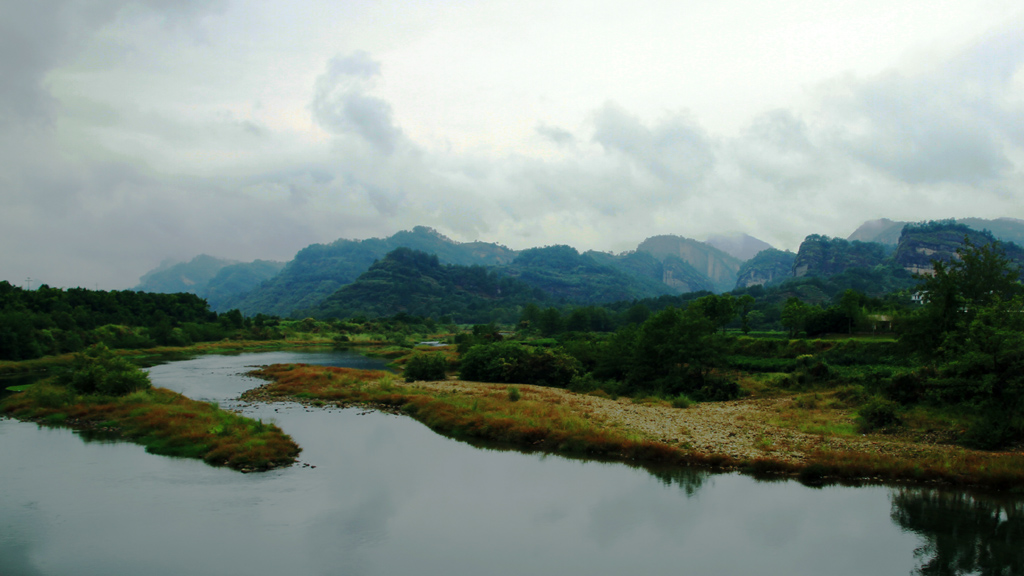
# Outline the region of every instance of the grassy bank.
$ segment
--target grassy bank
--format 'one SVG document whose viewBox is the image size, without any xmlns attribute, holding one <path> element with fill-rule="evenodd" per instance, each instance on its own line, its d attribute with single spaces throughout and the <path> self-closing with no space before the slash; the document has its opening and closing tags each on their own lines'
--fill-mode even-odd
<svg viewBox="0 0 1024 576">
<path fill-rule="evenodd" d="M 253 401 L 297 400 L 316 405 L 353 403 L 395 408 L 413 417 L 439 432 L 461 438 L 502 442 L 524 449 L 620 460 L 637 463 L 695 465 L 724 469 L 741 470 L 758 475 L 791 475 L 811 484 L 829 481 L 942 483 L 959 486 L 975 486 L 1001 490 L 1020 490 L 1024 483 L 1024 459 L 1017 453 L 1000 453 L 960 450 L 954 452 L 921 450 L 914 458 L 899 458 L 884 454 L 824 449 L 811 452 L 802 462 L 774 460 L 769 453 L 762 457 L 745 459 L 663 443 L 620 428 L 609 427 L 561 402 L 549 388 L 481 385 L 471 394 L 451 389 L 429 390 L 401 384 L 394 376 L 383 372 L 299 365 L 274 365 L 252 373 L 271 382 L 242 396 Z"/>
<path fill-rule="evenodd" d="M 158 388 L 142 390 L 124 396 L 80 395 L 66 388 L 43 382 L 35 385 L 25 392 L 9 396 L 0 403 L 0 412 L 22 420 L 30 420 L 46 425 L 62 426 L 105 433 L 144 445 L 147 451 L 157 454 L 201 459 L 210 464 L 245 471 L 265 470 L 293 463 L 300 451 L 298 445 L 278 427 L 222 410 L 217 405 L 192 400 L 169 390 Z"/>
</svg>

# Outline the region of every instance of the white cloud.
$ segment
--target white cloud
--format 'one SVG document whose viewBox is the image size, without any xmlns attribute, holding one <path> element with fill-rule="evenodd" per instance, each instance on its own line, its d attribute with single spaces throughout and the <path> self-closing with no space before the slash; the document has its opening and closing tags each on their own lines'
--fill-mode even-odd
<svg viewBox="0 0 1024 576">
<path fill-rule="evenodd" d="M 807 233 L 847 234 L 867 218 L 1021 217 L 1024 146 L 1024 40 L 1022 11 L 1001 0 L 987 0 L 966 11 L 952 2 L 823 6 L 794 0 L 770 8 L 729 1 L 706 7 L 644 2 L 628 10 L 619 5 L 545 4 L 541 20 L 531 3 L 391 5 L 387 3 L 102 1 L 66 0 L 43 10 L 38 3 L 18 3 L 0 27 L 0 146 L 0 276 L 19 283 L 28 275 L 54 284 L 126 287 L 167 256 L 185 260 L 201 252 L 234 259 L 286 259 L 311 242 L 385 235 L 419 224 L 434 226 L 460 240 L 492 240 L 517 248 L 563 242 L 583 249 L 625 250 L 649 235 L 671 233 L 700 238 L 714 232 L 742 231 L 793 250 Z"/>
</svg>

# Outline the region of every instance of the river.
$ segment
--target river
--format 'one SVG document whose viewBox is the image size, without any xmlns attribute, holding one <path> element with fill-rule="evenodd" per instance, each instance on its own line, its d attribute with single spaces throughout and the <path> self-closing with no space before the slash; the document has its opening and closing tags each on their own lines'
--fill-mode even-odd
<svg viewBox="0 0 1024 576">
<path fill-rule="evenodd" d="M 1024 569 L 1024 501 L 920 488 L 830 486 L 815 489 L 792 481 L 763 482 L 747 476 L 678 468 L 654 473 L 625 465 L 481 448 L 440 436 L 410 418 L 356 409 L 310 409 L 293 403 L 241 407 L 246 415 L 277 423 L 304 448 L 298 465 L 264 473 L 244 474 L 191 460 L 150 455 L 139 446 L 125 442 L 86 441 L 76 432 L 0 419 L 0 573 L 4 575 L 266 575 L 735 574 L 781 575 L 1020 574 Z M 374 361 L 349 353 L 276 352 L 233 356 L 213 355 L 151 367 L 153 384 L 232 407 L 239 393 L 260 383 L 241 374 L 259 364 L 290 361 L 375 368 Z"/>
</svg>

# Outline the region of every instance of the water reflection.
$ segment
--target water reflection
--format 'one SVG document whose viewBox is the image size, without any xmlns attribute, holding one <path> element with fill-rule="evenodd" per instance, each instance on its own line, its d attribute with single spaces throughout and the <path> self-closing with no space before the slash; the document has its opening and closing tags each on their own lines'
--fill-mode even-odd
<svg viewBox="0 0 1024 576">
<path fill-rule="evenodd" d="M 892 519 L 901 527 L 922 536 L 925 543 L 914 552 L 919 561 L 914 573 L 924 575 L 955 575 L 966 574 L 1003 575 L 1024 573 L 1024 505 L 1022 501 L 932 489 L 907 488 L 899 490 L 892 495 Z"/>
<path fill-rule="evenodd" d="M 796 482 L 761 482 L 745 476 L 674 467 L 639 467 L 502 450 L 480 450 L 439 436 L 409 418 L 354 409 L 313 409 L 292 403 L 244 405 L 246 415 L 277 423 L 303 446 L 302 465 L 249 476 L 196 461 L 153 456 L 131 443 L 82 442 L 71 431 L 0 419 L 0 575 L 211 574 L 416 574 L 421 575 L 504 574 L 748 574 L 798 576 L 884 574 L 1020 574 L 1022 503 L 926 490 L 831 486 L 810 490 Z M 206 357 L 152 369 L 155 384 L 227 403 L 255 382 L 240 376 L 256 363 L 303 361 L 295 356 Z"/>
</svg>

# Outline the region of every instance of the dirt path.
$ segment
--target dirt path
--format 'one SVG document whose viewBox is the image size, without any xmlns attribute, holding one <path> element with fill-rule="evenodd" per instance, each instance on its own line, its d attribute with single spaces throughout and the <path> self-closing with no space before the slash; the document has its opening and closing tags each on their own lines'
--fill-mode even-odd
<svg viewBox="0 0 1024 576">
<path fill-rule="evenodd" d="M 526 385 L 517 385 L 525 397 L 538 398 L 568 406 L 593 420 L 667 444 L 688 447 L 706 454 L 723 454 L 741 460 L 765 457 L 788 462 L 800 463 L 817 450 L 830 450 L 875 453 L 905 458 L 930 454 L 965 452 L 963 448 L 945 445 L 916 443 L 877 435 L 857 437 L 811 434 L 774 425 L 770 421 L 787 408 L 792 399 L 787 397 L 750 399 L 722 402 L 699 403 L 685 409 L 634 402 L 628 398 L 611 399 L 576 393 L 567 390 Z M 439 382 L 416 382 L 407 385 L 418 388 L 454 392 L 471 395 L 492 393 L 496 390 L 504 391 L 508 385 L 478 383 L 452 380 Z"/>
</svg>

